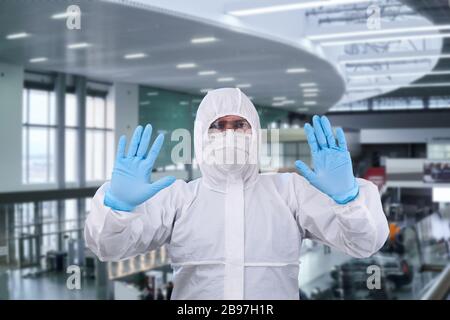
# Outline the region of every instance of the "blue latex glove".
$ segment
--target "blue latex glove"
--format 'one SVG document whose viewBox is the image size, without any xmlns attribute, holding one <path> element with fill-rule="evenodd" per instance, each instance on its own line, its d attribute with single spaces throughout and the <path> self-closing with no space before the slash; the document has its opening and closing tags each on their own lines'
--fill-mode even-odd
<svg viewBox="0 0 450 320">
<path fill-rule="evenodd" d="M 135 207 L 149 199 L 161 190 L 169 186 L 175 181 L 175 177 L 169 176 L 160 179 L 150 184 L 150 178 L 153 166 L 162 146 L 165 137 L 161 134 L 156 138 L 147 156 L 147 152 L 151 138 L 152 128 L 149 123 L 143 132 L 142 126 L 138 126 L 135 131 L 131 140 L 127 155 L 125 157 L 126 137 L 121 136 L 119 141 L 115 163 L 109 188 L 105 193 L 104 204 L 113 209 L 123 211 L 132 211 Z"/>
<path fill-rule="evenodd" d="M 345 204 L 353 200 L 357 197 L 359 191 L 359 187 L 353 174 L 352 163 L 350 155 L 348 151 L 344 133 L 341 128 L 336 129 L 337 145 L 329 120 L 324 116 L 320 117 L 316 115 L 313 118 L 313 127 L 308 123 L 305 124 L 304 128 L 311 151 L 314 170 L 313 172 L 306 164 L 299 160 L 295 163 L 298 170 L 311 184 L 321 191 L 329 196 L 339 204 Z"/>
</svg>

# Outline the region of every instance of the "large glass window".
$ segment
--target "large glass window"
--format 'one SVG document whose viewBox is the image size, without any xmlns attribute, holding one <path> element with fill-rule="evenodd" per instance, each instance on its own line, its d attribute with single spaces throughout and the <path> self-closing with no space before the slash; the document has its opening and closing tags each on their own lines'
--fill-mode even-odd
<svg viewBox="0 0 450 320">
<path fill-rule="evenodd" d="M 388 98 L 374 99 L 373 104 L 373 110 L 396 110 L 417 109 L 423 109 L 423 102 L 421 98 L 417 97 L 411 97 L 409 98 Z"/>
<path fill-rule="evenodd" d="M 362 100 L 364 101 L 359 101 L 351 103 L 343 104 L 334 106 L 330 108 L 330 112 L 336 112 L 355 111 L 366 111 L 369 109 L 368 106 L 368 100 Z"/>
<path fill-rule="evenodd" d="M 70 233 L 78 228 L 78 212 L 77 199 L 67 199 L 69 200 L 65 200 L 65 211 L 64 228 L 63 228 L 66 233 Z"/>
<path fill-rule="evenodd" d="M 85 213 L 78 210 L 78 201 L 86 201 L 83 199 L 67 199 L 60 202 L 56 201 L 48 201 L 28 203 L 17 203 L 14 207 L 14 234 L 8 241 L 14 241 L 15 254 L 14 258 L 18 261 L 20 266 L 24 267 L 38 265 L 43 257 L 50 251 L 67 251 L 69 242 L 67 238 L 78 239 L 81 235 L 83 225 L 85 218 Z"/>
<path fill-rule="evenodd" d="M 42 233 L 42 243 L 41 254 L 44 254 L 52 250 L 58 250 L 58 218 L 57 201 L 49 201 L 44 203 L 43 201 L 40 215 L 41 215 Z"/>
<path fill-rule="evenodd" d="M 280 156 L 282 160 L 282 166 L 286 168 L 292 167 L 294 165 L 295 161 L 300 159 L 309 165 L 311 161 L 310 151 L 309 147 L 307 143 L 295 142 L 285 142 L 281 144 L 280 152 Z"/>
<path fill-rule="evenodd" d="M 427 146 L 427 155 L 428 159 L 450 160 L 450 144 L 446 143 L 429 143 Z"/>
<path fill-rule="evenodd" d="M 105 97 L 91 96 L 87 96 L 86 103 L 86 181 L 102 181 L 106 179 L 110 176 L 114 159 L 114 114 L 112 109 L 107 103 Z"/>
<path fill-rule="evenodd" d="M 25 88 L 23 91 L 23 118 L 22 123 L 23 145 L 22 174 L 22 181 L 24 184 L 43 183 L 55 183 L 56 159 L 55 141 L 56 135 L 56 114 L 54 96 L 53 92 L 45 90 L 38 90 Z"/>
<path fill-rule="evenodd" d="M 424 103 L 422 97 L 407 97 L 405 98 L 377 98 L 373 99 L 373 111 L 403 110 L 419 110 L 424 109 Z M 369 111 L 368 100 L 363 100 L 361 101 L 333 106 L 329 111 L 332 112 L 341 112 L 364 111 Z M 450 108 L 450 96 L 432 96 L 429 100 L 429 109 L 441 109 Z"/>
<path fill-rule="evenodd" d="M 429 104 L 429 108 L 432 109 L 437 109 L 450 108 L 450 97 L 446 96 L 448 97 L 430 97 Z"/>
<path fill-rule="evenodd" d="M 56 176 L 57 146 L 56 141 L 57 127 L 55 95 L 52 91 L 26 88 L 23 91 L 23 150 L 22 171 L 24 184 L 40 183 L 44 184 L 56 182 Z M 108 107 L 105 97 L 97 96 L 87 96 L 86 101 L 86 181 L 102 181 L 108 178 L 112 170 L 114 158 L 114 113 L 112 108 Z M 65 130 L 64 136 L 65 142 L 65 150 L 64 159 L 66 183 L 73 183 L 77 182 L 79 166 L 78 156 L 79 152 L 78 129 L 78 108 L 75 94 L 67 93 L 65 104 L 65 118 L 64 122 Z"/>
</svg>

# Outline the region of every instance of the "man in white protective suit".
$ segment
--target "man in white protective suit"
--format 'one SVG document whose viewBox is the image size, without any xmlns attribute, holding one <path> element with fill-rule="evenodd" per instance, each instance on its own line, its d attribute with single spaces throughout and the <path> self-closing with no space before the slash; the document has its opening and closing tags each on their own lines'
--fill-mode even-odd
<svg viewBox="0 0 450 320">
<path fill-rule="evenodd" d="M 378 251 L 384 244 L 389 232 L 377 187 L 369 181 L 354 178 L 350 156 L 342 129 L 336 129 L 336 139 L 326 117 L 313 116 L 313 125 L 305 124 L 305 130 L 311 150 L 313 170 L 300 161 L 295 163 L 301 175 L 296 173 L 259 174 L 258 153 L 260 126 L 258 114 L 251 101 L 239 89 L 225 88 L 211 91 L 202 100 L 197 113 L 194 129 L 195 155 L 202 174 L 201 178 L 187 182 L 169 176 L 150 183 L 152 167 L 162 145 L 163 137 L 158 135 L 149 152 L 151 126 L 137 128 L 125 154 L 126 137 L 120 139 L 111 181 L 101 186 L 94 197 L 85 227 L 85 236 L 88 247 L 103 261 L 114 261 L 124 259 L 166 246 L 174 269 L 174 285 L 172 299 L 299 299 L 298 279 L 300 250 L 303 238 L 313 239 L 357 258 L 369 257 Z"/>
</svg>

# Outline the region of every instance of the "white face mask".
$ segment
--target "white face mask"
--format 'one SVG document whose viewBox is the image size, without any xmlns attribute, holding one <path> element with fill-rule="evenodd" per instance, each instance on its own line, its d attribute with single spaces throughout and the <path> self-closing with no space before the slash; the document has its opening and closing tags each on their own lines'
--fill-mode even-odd
<svg viewBox="0 0 450 320">
<path fill-rule="evenodd" d="M 208 140 L 203 151 L 205 163 L 211 165 L 215 165 L 226 171 L 236 171 L 240 169 L 249 162 L 250 145 L 252 134 L 233 130 L 228 130 L 221 132 L 208 134 Z"/>
</svg>

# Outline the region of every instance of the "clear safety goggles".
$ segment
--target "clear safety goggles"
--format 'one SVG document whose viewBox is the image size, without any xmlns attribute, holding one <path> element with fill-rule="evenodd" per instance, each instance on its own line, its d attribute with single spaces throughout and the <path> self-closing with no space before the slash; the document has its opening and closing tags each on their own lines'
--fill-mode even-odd
<svg viewBox="0 0 450 320">
<path fill-rule="evenodd" d="M 212 133 L 221 132 L 228 130 L 242 131 L 243 132 L 247 133 L 251 133 L 251 126 L 248 121 L 244 119 L 234 120 L 230 120 L 218 119 L 211 124 L 209 128 L 208 133 Z"/>
</svg>

